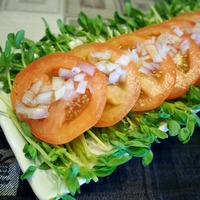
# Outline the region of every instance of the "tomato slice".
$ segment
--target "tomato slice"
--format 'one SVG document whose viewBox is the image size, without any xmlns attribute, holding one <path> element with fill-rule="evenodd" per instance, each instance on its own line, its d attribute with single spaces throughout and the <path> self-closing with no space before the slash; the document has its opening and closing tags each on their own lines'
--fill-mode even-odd
<svg viewBox="0 0 200 200">
<path fill-rule="evenodd" d="M 136 111 L 144 111 L 156 108 L 166 99 L 173 89 L 174 87 L 176 77 L 175 72 L 175 66 L 171 58 L 168 56 L 160 62 L 158 68 L 154 67 L 153 69 L 150 68 L 151 73 L 149 74 L 142 70 L 143 68 L 144 61 L 148 66 L 146 66 L 149 70 L 149 66 L 149 65 L 154 66 L 155 63 L 150 56 L 149 59 L 147 54 L 142 55 L 142 50 L 146 51 L 146 46 L 142 45 L 151 42 L 149 37 L 146 37 L 138 34 L 132 33 L 121 35 L 107 41 L 110 44 L 116 48 L 121 48 L 124 52 L 132 50 L 132 52 L 136 50 L 142 46 L 141 53 L 137 55 L 139 55 L 139 61 L 134 61 L 140 64 L 136 65 L 138 66 L 140 73 L 141 87 L 141 91 L 140 96 L 136 103 L 131 110 Z M 142 59 L 142 65 L 139 63 Z M 155 45 L 150 46 L 155 48 Z"/>
<path fill-rule="evenodd" d="M 111 126 L 115 124 L 121 120 L 131 109 L 134 105 L 139 96 L 141 87 L 140 86 L 139 74 L 137 69 L 135 65 L 130 61 L 125 64 L 125 66 L 119 65 L 119 67 L 126 71 L 126 76 L 124 80 L 111 84 L 108 83 L 107 88 L 107 100 L 105 108 L 103 113 L 99 121 L 94 126 L 99 127 Z M 89 61 L 98 67 L 98 64 L 101 63 L 106 64 L 107 68 L 110 63 L 112 67 L 114 63 L 115 65 L 116 60 L 122 56 L 128 57 L 124 55 L 122 51 L 104 43 L 88 43 L 90 44 L 85 44 L 77 47 L 69 52 L 69 54 L 75 55 L 85 59 Z M 107 54 L 111 54 L 106 58 L 105 58 Z M 103 73 L 107 73 L 104 70 Z M 109 76 L 110 77 L 112 71 Z M 108 78 L 108 73 L 107 76 Z"/>
<path fill-rule="evenodd" d="M 189 12 L 181 14 L 171 19 L 179 19 L 177 20 L 181 19 L 185 20 L 189 20 L 193 21 L 198 20 L 199 17 L 200 19 L 200 10 L 193 12 Z"/>
<path fill-rule="evenodd" d="M 175 20 L 180 22 L 179 25 L 180 27 L 184 27 L 183 26 L 181 23 L 183 21 L 191 21 L 189 22 L 188 22 L 190 29 L 191 30 L 189 30 L 192 35 L 192 33 L 191 29 L 196 29 L 198 35 L 199 35 L 200 30 L 199 26 L 200 20 L 200 11 L 196 11 L 196 12 L 185 13 L 177 16 L 172 19 L 173 21 Z M 195 85 L 200 85 L 200 76 L 197 81 L 196 80 Z M 199 42 L 198 40 L 198 45 L 200 45 L 200 41 Z M 197 39 L 199 40 L 198 38 L 200 38 L 199 36 L 197 36 Z"/>
<path fill-rule="evenodd" d="M 174 89 L 171 93 L 167 98 L 168 100 L 175 99 L 180 97 L 188 91 L 190 85 L 194 85 L 196 83 L 200 76 L 200 67 L 199 69 L 200 62 L 199 55 L 198 57 L 199 51 L 199 46 L 191 39 L 189 33 L 188 35 L 187 30 L 192 28 L 194 24 L 193 22 L 186 20 L 170 20 L 161 24 L 149 26 L 143 28 L 137 31 L 138 34 L 141 34 L 150 37 L 154 36 L 157 37 L 162 36 L 160 35 L 168 33 L 171 35 L 175 36 L 180 41 L 175 42 L 173 46 L 173 47 L 176 52 L 174 56 L 173 54 L 173 60 L 177 59 L 175 65 L 176 63 L 176 83 Z M 185 53 L 181 53 L 181 45 L 185 42 L 190 44 L 185 48 L 189 48 L 188 49 Z M 177 35 L 173 29 L 178 28 L 178 31 L 182 31 L 184 33 L 180 36 Z M 188 42 L 185 41 L 188 40 Z"/>
<path fill-rule="evenodd" d="M 105 76 L 97 70 L 89 63 L 85 60 L 65 53 L 54 53 L 41 58 L 40 58 L 29 65 L 16 76 L 11 94 L 11 100 L 14 108 L 20 110 L 17 106 L 17 102 L 22 103 L 25 94 L 38 80 L 43 82 L 44 88 L 53 82 L 51 77 L 57 77 L 60 69 L 66 69 L 73 73 L 72 69 L 80 64 L 92 67 L 95 71 L 92 75 L 84 74 L 85 80 L 90 88 L 87 88 L 83 94 L 76 93 L 77 96 L 72 99 L 71 100 L 65 97 L 57 99 L 50 104 L 48 110 L 48 116 L 45 118 L 37 119 L 28 117 L 20 113 L 17 114 L 20 120 L 25 121 L 29 124 L 32 134 L 43 141 L 53 144 L 64 144 L 74 139 L 93 126 L 98 121 L 102 114 L 106 103 L 106 91 L 107 89 Z M 68 89 L 65 94 L 69 94 Z"/>
</svg>

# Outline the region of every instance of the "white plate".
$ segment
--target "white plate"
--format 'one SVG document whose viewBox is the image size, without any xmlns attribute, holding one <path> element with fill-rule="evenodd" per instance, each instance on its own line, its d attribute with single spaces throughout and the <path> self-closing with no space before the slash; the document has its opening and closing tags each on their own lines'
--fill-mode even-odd
<svg viewBox="0 0 200 200">
<path fill-rule="evenodd" d="M 13 151 L 18 162 L 23 172 L 31 165 L 34 165 L 34 163 L 26 158 L 23 152 L 23 148 L 26 143 L 25 139 L 23 137 L 17 129 L 13 123 L 12 120 L 4 116 L 0 115 L 0 123 L 3 130 L 6 138 L 10 146 Z M 36 171 L 30 180 L 28 180 L 36 196 L 41 200 L 46 200 L 56 196 L 57 194 L 57 180 L 56 176 L 54 172 L 50 170 L 36 170 Z M 167 131 L 167 127 L 166 123 L 161 123 L 159 129 L 163 131 Z M 98 154 L 102 151 L 96 147 L 91 146 L 91 150 L 94 150 L 94 153 Z M 61 188 L 61 193 L 68 193 L 68 191 L 65 186 L 63 182 Z M 6 107 L 2 101 L 0 99 L 0 110 L 2 110 L 6 111 Z M 84 179 L 79 179 L 80 185 L 81 185 L 85 183 Z M 5 95 L 6 98 L 9 98 L 9 95 L 7 95 L 1 91 L 0 92 Z M 92 142 L 89 144 L 93 144 Z"/>
<path fill-rule="evenodd" d="M 0 124 L 4 132 L 6 138 L 18 162 L 23 172 L 31 165 L 35 164 L 30 160 L 25 157 L 23 152 L 23 148 L 26 143 L 25 139 L 23 137 L 19 132 L 13 123 L 12 120 L 2 115 L 0 115 Z M 57 179 L 55 173 L 51 170 L 36 170 L 36 171 L 32 177 L 32 178 L 28 180 L 36 196 L 41 200 L 48 200 L 57 195 Z M 6 107 L 2 101 L 0 99 L 0 110 L 6 111 Z M 69 191 L 65 188 L 65 187 L 63 182 L 61 188 L 62 193 L 65 193 Z M 1 91 L 0 92 L 7 98 L 9 98 L 9 95 L 4 95 L 6 94 Z M 82 180 L 80 180 L 80 184 L 82 184 L 85 182 Z"/>
</svg>

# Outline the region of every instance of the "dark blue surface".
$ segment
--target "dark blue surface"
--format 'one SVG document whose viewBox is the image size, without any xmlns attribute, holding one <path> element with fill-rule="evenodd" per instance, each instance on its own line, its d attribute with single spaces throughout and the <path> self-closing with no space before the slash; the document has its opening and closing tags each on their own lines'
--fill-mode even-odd
<svg viewBox="0 0 200 200">
<path fill-rule="evenodd" d="M 175 138 L 170 138 L 163 141 L 159 144 L 153 144 L 152 149 L 154 153 L 154 158 L 152 163 L 147 167 L 143 167 L 139 158 L 134 158 L 127 163 L 121 166 L 111 175 L 104 178 L 100 178 L 97 183 L 91 182 L 82 186 L 81 189 L 81 194 L 75 196 L 79 200 L 174 200 L 172 199 L 181 200 L 200 200 L 200 128 L 197 128 L 189 143 L 184 145 Z M 15 200 L 20 199 L 27 199 L 31 200 L 36 198 L 27 181 L 19 181 L 18 189 L 16 195 L 17 196 L 0 195 L 0 199 L 11 199 Z M 9 146 L 6 141 L 2 132 L 1 131 L 0 149 L 9 149 Z M 0 164 L 1 168 L 5 164 L 1 160 Z M 0 190 L 4 187 L 0 182 Z M 15 180 L 19 180 L 18 176 Z M 14 160 L 14 155 L 12 159 Z"/>
</svg>

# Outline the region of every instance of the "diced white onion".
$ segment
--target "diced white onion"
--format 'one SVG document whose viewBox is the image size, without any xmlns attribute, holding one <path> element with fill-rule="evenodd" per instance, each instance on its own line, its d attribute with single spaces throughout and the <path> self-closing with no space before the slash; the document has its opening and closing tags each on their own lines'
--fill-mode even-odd
<svg viewBox="0 0 200 200">
<path fill-rule="evenodd" d="M 105 65 L 109 73 L 110 72 L 111 72 L 118 68 L 120 65 L 116 63 L 108 62 L 104 62 Z"/>
<path fill-rule="evenodd" d="M 80 95 L 74 90 L 66 90 L 65 94 L 63 98 L 63 99 L 67 101 L 71 101 Z"/>
<path fill-rule="evenodd" d="M 153 63 L 147 62 L 143 62 L 143 66 L 148 69 L 152 71 L 156 70 L 155 69 L 153 65 L 151 64 Z"/>
<path fill-rule="evenodd" d="M 84 94 L 86 90 L 88 82 L 86 81 L 81 81 L 80 83 L 79 81 L 76 91 L 77 93 Z"/>
<path fill-rule="evenodd" d="M 65 78 L 69 79 L 68 78 L 74 77 L 72 76 L 74 75 L 71 70 L 62 68 L 60 68 L 58 72 L 59 77 Z"/>
<path fill-rule="evenodd" d="M 151 59 L 151 56 L 149 55 L 144 55 L 146 56 L 142 56 L 141 59 L 145 61 Z"/>
<path fill-rule="evenodd" d="M 91 76 L 93 76 L 95 72 L 95 69 L 92 65 L 84 63 L 80 63 L 77 65 L 78 69 L 79 67 L 81 71 L 86 73 L 87 74 Z"/>
<path fill-rule="evenodd" d="M 81 73 L 77 74 L 74 76 L 74 81 L 75 81 L 79 82 L 84 80 L 86 75 L 87 74 Z"/>
<path fill-rule="evenodd" d="M 138 59 L 139 57 L 136 49 L 132 49 L 131 53 L 132 51 L 132 57 L 134 62 L 137 63 L 138 61 Z"/>
<path fill-rule="evenodd" d="M 31 91 L 29 90 L 28 89 L 22 97 L 22 103 L 27 105 L 32 106 L 34 97 L 35 97 L 35 94 Z"/>
<path fill-rule="evenodd" d="M 180 37 L 176 36 L 178 35 L 168 33 L 165 33 L 161 34 L 161 35 L 157 37 L 157 41 L 162 43 L 171 44 L 175 44 L 176 42 L 180 42 L 181 41 Z"/>
<path fill-rule="evenodd" d="M 118 82 L 120 77 L 120 75 L 116 70 L 114 71 L 109 74 L 108 81 L 109 84 L 114 84 Z"/>
<path fill-rule="evenodd" d="M 152 71 L 149 69 L 145 67 L 141 67 L 139 70 L 139 72 L 149 75 L 152 75 Z"/>
<path fill-rule="evenodd" d="M 50 104 L 52 99 L 53 92 L 52 91 L 48 91 L 48 92 L 41 93 L 36 96 L 34 100 L 35 104 Z"/>
<path fill-rule="evenodd" d="M 155 37 L 152 37 L 152 38 L 144 41 L 143 43 L 146 47 L 146 45 L 151 45 L 155 44 Z"/>
<path fill-rule="evenodd" d="M 196 43 L 198 45 L 200 45 L 200 32 L 196 32 L 192 34 L 191 37 Z"/>
<path fill-rule="evenodd" d="M 57 100 L 63 98 L 65 94 L 66 88 L 67 87 L 63 86 L 62 87 L 54 91 L 55 100 Z"/>
<path fill-rule="evenodd" d="M 48 109 L 47 109 L 44 107 L 36 107 L 34 108 L 28 108 L 28 112 L 27 115 L 28 113 L 28 118 L 35 119 L 40 119 L 47 118 L 48 116 Z"/>
<path fill-rule="evenodd" d="M 178 36 L 181 37 L 184 33 L 178 26 L 176 26 L 173 28 L 173 32 Z"/>
<path fill-rule="evenodd" d="M 93 58 L 97 58 L 101 60 L 106 60 L 110 59 L 111 55 L 111 51 L 106 51 L 102 52 L 92 52 L 91 55 Z"/>
<path fill-rule="evenodd" d="M 154 62 L 157 63 L 162 62 L 162 58 L 158 52 L 155 46 L 156 45 L 148 45 L 144 47 L 146 48 L 146 49 L 149 54 Z"/>
<path fill-rule="evenodd" d="M 27 108 L 24 104 L 17 100 L 16 99 L 15 106 L 16 112 L 17 114 L 21 114 L 24 115 L 25 113 L 25 109 Z"/>
<path fill-rule="evenodd" d="M 116 69 L 116 72 L 120 75 L 119 78 L 119 82 L 125 82 L 126 78 L 127 70 L 125 70 L 120 67 Z"/>
<path fill-rule="evenodd" d="M 40 93 L 47 92 L 52 90 L 52 85 L 42 85 L 40 91 L 39 90 Z"/>
<path fill-rule="evenodd" d="M 151 65 L 153 66 L 154 70 L 156 69 L 160 69 L 160 65 L 157 63 L 152 62 Z"/>
<path fill-rule="evenodd" d="M 18 114 L 20 114 L 32 119 L 42 119 L 48 117 L 48 107 L 37 107 L 33 108 L 27 107 L 23 104 L 18 101 L 16 101 L 16 105 L 15 106 L 17 115 Z"/>
<path fill-rule="evenodd" d="M 172 45 L 168 45 L 169 49 L 169 52 L 168 53 L 172 58 L 175 57 L 178 52 L 176 48 L 175 49 Z"/>
<path fill-rule="evenodd" d="M 147 55 L 147 52 L 145 48 L 143 47 L 141 52 L 141 56 L 143 56 Z"/>
<path fill-rule="evenodd" d="M 196 44 L 200 45 L 200 32 L 194 32 L 196 33 L 192 33 L 191 37 L 196 43 Z"/>
<path fill-rule="evenodd" d="M 64 79 L 61 77 L 52 77 L 52 90 L 55 90 L 61 87 L 62 87 L 63 83 L 64 83 Z"/>
<path fill-rule="evenodd" d="M 116 60 L 115 59 L 115 63 L 120 65 L 123 66 L 127 66 L 131 60 L 127 55 L 123 54 Z"/>
<path fill-rule="evenodd" d="M 156 42 L 156 45 L 155 43 L 158 52 L 160 56 L 164 59 L 168 58 L 167 57 L 167 55 L 170 49 L 169 48 L 167 44 L 166 43 Z"/>
<path fill-rule="evenodd" d="M 43 86 L 43 81 L 41 80 L 39 80 L 34 83 L 32 85 L 29 89 L 31 91 L 35 94 L 36 94 L 40 91 L 42 84 Z"/>
<path fill-rule="evenodd" d="M 184 39 L 182 43 L 180 45 L 180 49 L 182 54 L 185 54 L 186 53 L 190 46 L 190 42 L 188 38 L 187 38 L 185 39 Z"/>
<path fill-rule="evenodd" d="M 80 73 L 81 69 L 78 67 L 73 67 L 71 71 L 74 75 Z"/>
<path fill-rule="evenodd" d="M 74 81 L 71 79 L 67 79 L 69 80 L 65 81 L 63 85 L 65 86 L 66 90 L 74 90 Z"/>
<path fill-rule="evenodd" d="M 102 62 L 99 62 L 95 64 L 96 68 L 100 71 L 106 74 L 110 73 L 109 72 L 105 66 Z"/>
</svg>

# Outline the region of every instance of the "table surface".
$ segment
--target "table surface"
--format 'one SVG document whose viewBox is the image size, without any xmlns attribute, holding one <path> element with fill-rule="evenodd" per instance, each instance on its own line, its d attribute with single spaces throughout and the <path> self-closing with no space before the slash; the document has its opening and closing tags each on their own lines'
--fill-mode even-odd
<svg viewBox="0 0 200 200">
<path fill-rule="evenodd" d="M 200 150 L 199 146 L 200 142 L 200 128 L 196 128 L 195 132 L 189 143 L 184 145 L 175 138 L 170 138 L 158 144 L 153 144 L 152 149 L 154 153 L 154 158 L 152 163 L 148 167 L 143 167 L 139 158 L 134 158 L 127 163 L 121 166 L 111 175 L 104 178 L 100 178 L 98 183 L 91 182 L 82 186 L 80 195 L 76 195 L 76 198 L 82 200 L 141 200 L 174 200 L 185 200 L 189 199 L 194 200 L 200 199 Z M 0 45 L 4 45 L 8 33 L 17 31 L 23 28 L 26 32 L 26 36 L 35 40 L 39 40 L 44 33 L 44 26 L 41 17 L 44 17 L 51 25 L 52 29 L 56 31 L 57 27 L 55 23 L 58 18 L 62 19 L 65 23 L 76 23 L 77 14 L 82 10 L 91 16 L 96 16 L 96 13 L 106 17 L 112 17 L 115 10 L 122 10 L 122 4 L 123 0 L 112 0 L 108 1 L 98 0 L 53 0 L 31 0 L 27 1 L 19 0 L 0 0 L 0 18 L 5 20 L 0 20 Z M 21 181 L 19 178 L 22 173 L 15 157 L 7 142 L 1 129 L 0 130 L 0 199 L 9 199 L 13 200 L 22 199 L 37 199 L 27 181 Z M 140 0 L 132 1 L 135 5 L 146 9 L 154 1 L 150 1 Z"/>
</svg>

